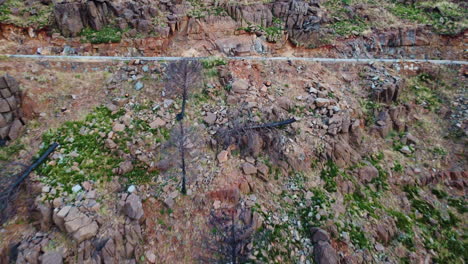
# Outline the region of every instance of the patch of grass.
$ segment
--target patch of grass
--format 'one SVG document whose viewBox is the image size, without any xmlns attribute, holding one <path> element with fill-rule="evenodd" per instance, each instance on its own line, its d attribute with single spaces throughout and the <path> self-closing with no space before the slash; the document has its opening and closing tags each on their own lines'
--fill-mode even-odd
<svg viewBox="0 0 468 264">
<path fill-rule="evenodd" d="M 448 205 L 457 209 L 457 211 L 461 214 L 467 213 L 468 211 L 468 207 L 466 201 L 463 197 L 459 197 L 461 198 L 449 198 L 448 201 Z"/>
<path fill-rule="evenodd" d="M 383 109 L 383 105 L 380 103 L 367 99 L 363 99 L 359 101 L 364 114 L 364 118 L 367 126 L 369 126 L 375 124 L 376 120 L 376 113 Z"/>
<path fill-rule="evenodd" d="M 38 173 L 44 176 L 44 181 L 52 186 L 63 185 L 65 190 L 70 192 L 72 186 L 87 180 L 103 180 L 113 175 L 112 169 L 118 166 L 121 160 L 112 154 L 104 145 L 104 139 L 97 133 L 102 132 L 108 134 L 111 130 L 112 120 L 117 117 L 112 115 L 110 111 L 104 107 L 99 107 L 87 116 L 84 121 L 70 121 L 66 122 L 55 131 L 48 131 L 43 136 L 43 152 L 51 143 L 56 142 L 60 144 L 59 150 L 62 156 L 57 160 L 57 165 L 49 165 L 45 163 L 38 168 Z"/>
<path fill-rule="evenodd" d="M 10 23 L 18 26 L 25 27 L 31 26 L 37 28 L 42 28 L 51 24 L 51 18 L 53 10 L 53 4 L 45 5 L 41 4 L 40 1 L 34 1 L 31 5 L 27 5 L 27 1 L 15 0 L 8 0 L 0 6 L 0 23 Z"/>
<path fill-rule="evenodd" d="M 397 17 L 409 20 L 427 24 L 431 21 L 430 20 L 426 13 L 422 10 L 413 5 L 409 5 L 398 3 L 393 7 L 389 10 Z"/>
<path fill-rule="evenodd" d="M 401 165 L 399 161 L 394 161 L 393 167 L 392 169 L 394 172 L 401 173 L 404 171 L 404 168 L 402 164 Z"/>
<path fill-rule="evenodd" d="M 218 57 L 209 57 L 209 58 L 201 60 L 201 63 L 204 69 L 212 69 L 212 68 L 224 65 L 228 64 L 227 63 L 227 62 L 224 58 Z"/>
<path fill-rule="evenodd" d="M 456 229 L 461 220 L 448 210 L 445 214 L 429 202 L 420 197 L 418 190 L 415 186 L 408 186 L 403 190 L 408 193 L 411 203 L 412 208 L 415 213 L 410 214 L 411 218 L 421 231 L 421 235 L 425 249 L 436 251 L 435 263 L 464 263 L 462 259 L 466 259 L 468 255 L 466 251 L 467 245 L 466 236 L 460 236 Z M 397 226 L 402 229 L 408 231 L 408 222 L 399 223 L 397 220 Z M 432 190 L 437 196 L 444 197 L 444 193 Z M 450 206 L 450 197 L 448 201 Z M 401 215 L 398 219 L 402 219 Z M 458 204 L 458 199 L 456 203 Z"/>
<path fill-rule="evenodd" d="M 381 204 L 376 201 L 376 200 L 368 189 L 362 188 L 361 190 L 353 193 L 353 194 L 345 196 L 345 200 L 349 202 L 349 211 L 354 214 L 359 216 L 363 210 L 368 212 L 370 216 L 376 219 L 380 219 L 380 216 L 377 210 L 383 208 Z"/>
<path fill-rule="evenodd" d="M 448 194 L 443 190 L 437 188 L 433 188 L 435 189 L 432 189 L 432 193 L 438 198 L 440 199 L 444 199 L 448 197 Z"/>
<path fill-rule="evenodd" d="M 323 169 L 320 174 L 321 178 L 321 179 L 325 181 L 325 187 L 324 185 L 325 190 L 329 191 L 330 192 L 336 192 L 337 190 L 337 184 L 335 180 L 336 177 L 340 174 L 340 170 L 336 164 L 333 161 L 329 160 Z"/>
<path fill-rule="evenodd" d="M 441 156 L 445 156 L 449 153 L 442 147 L 435 147 L 429 150 L 431 151 L 431 152 L 437 155 Z"/>
<path fill-rule="evenodd" d="M 368 238 L 366 236 L 361 227 L 354 225 L 356 224 L 349 223 L 345 223 L 344 227 L 340 228 L 340 232 L 344 232 L 343 231 L 348 233 L 351 241 L 355 246 L 361 249 L 369 249 L 370 247 L 370 242 Z"/>
<path fill-rule="evenodd" d="M 84 42 L 88 42 L 93 44 L 108 43 L 118 43 L 121 41 L 122 37 L 122 31 L 119 29 L 115 27 L 109 26 L 107 26 L 102 29 L 98 31 L 90 28 L 86 28 L 82 30 L 81 35 L 82 39 Z"/>
<path fill-rule="evenodd" d="M 381 152 L 378 153 L 370 156 L 366 158 L 378 171 L 378 175 L 376 178 L 372 179 L 371 183 L 375 184 L 375 186 L 379 189 L 377 190 L 383 191 L 388 189 L 388 185 L 387 181 L 388 175 L 387 171 L 380 165 L 380 162 L 382 162 L 384 158 L 384 154 Z"/>
<path fill-rule="evenodd" d="M 358 17 L 355 18 L 341 21 L 334 22 L 336 23 L 331 24 L 331 27 L 337 35 L 342 36 L 347 36 L 355 34 L 359 34 L 365 31 L 368 27 L 367 23 L 362 19 Z"/>
<path fill-rule="evenodd" d="M 54 130 L 50 130 L 43 135 L 43 139 L 42 152 L 53 142 L 57 142 L 61 146 L 55 151 L 59 158 L 55 160 L 55 164 L 47 163 L 42 164 L 38 169 L 38 173 L 43 176 L 43 181 L 52 186 L 60 186 L 61 189 L 70 193 L 72 186 L 88 180 L 101 181 L 110 179 L 110 177 L 115 175 L 112 170 L 118 167 L 123 160 L 118 156 L 117 152 L 113 152 L 105 146 L 105 135 L 112 131 L 112 123 L 126 112 L 120 111 L 114 114 L 105 107 L 98 107 L 89 114 L 81 121 L 70 121 L 66 122 L 60 127 Z M 141 132 L 155 137 L 154 141 L 160 138 L 169 138 L 169 132 L 162 128 L 151 131 L 148 124 L 136 118 L 132 120 L 132 128 L 127 127 L 124 132 L 117 132 L 113 140 L 123 152 L 129 153 L 128 142 L 131 142 L 133 137 L 142 136 Z M 127 179 L 127 184 L 135 184 L 146 183 L 152 180 L 157 174 L 147 172 L 142 162 L 136 160 L 132 162 L 133 164 L 133 170 L 121 176 Z"/>
<path fill-rule="evenodd" d="M 415 4 L 411 4 L 395 3 L 389 10 L 397 17 L 424 24 L 431 25 L 437 33 L 441 34 L 452 35 L 460 33 L 467 28 L 468 22 L 467 24 L 468 11 L 460 6 L 456 3 L 447 1 L 426 1 L 422 2 L 419 2 Z"/>
<path fill-rule="evenodd" d="M 328 25 L 333 31 L 335 35 L 344 37 L 349 36 L 355 34 L 359 34 L 365 31 L 370 27 L 369 23 L 362 18 L 357 15 L 350 12 L 348 8 L 346 8 L 351 2 L 351 0 L 327 0 L 324 4 L 328 11 L 330 16 L 334 22 Z"/>
<path fill-rule="evenodd" d="M 23 144 L 18 141 L 14 141 L 16 142 L 11 142 L 8 146 L 0 147 L 0 161 L 11 161 L 12 157 L 13 157 L 18 154 L 21 150 L 25 149 L 25 148 L 24 144 Z"/>
</svg>

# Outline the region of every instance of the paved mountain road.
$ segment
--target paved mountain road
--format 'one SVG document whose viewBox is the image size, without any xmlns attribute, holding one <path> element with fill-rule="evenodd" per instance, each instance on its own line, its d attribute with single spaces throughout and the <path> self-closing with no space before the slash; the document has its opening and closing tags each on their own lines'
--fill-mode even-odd
<svg viewBox="0 0 468 264">
<path fill-rule="evenodd" d="M 372 59 L 364 58 L 325 58 L 293 57 L 223 57 L 232 60 L 270 61 L 298 61 L 313 62 L 336 63 L 370 63 L 374 62 L 391 63 L 398 63 L 402 62 L 409 63 L 426 63 L 446 65 L 468 65 L 468 61 L 456 60 L 437 60 L 415 59 L 384 59 L 376 58 Z M 65 60 L 68 61 L 126 61 L 140 59 L 138 60 L 151 61 L 169 61 L 192 60 L 202 60 L 210 57 L 131 57 L 109 56 L 84 56 L 62 55 L 32 55 L 10 54 L 0 55 L 1 56 L 10 58 L 29 59 Z"/>
</svg>

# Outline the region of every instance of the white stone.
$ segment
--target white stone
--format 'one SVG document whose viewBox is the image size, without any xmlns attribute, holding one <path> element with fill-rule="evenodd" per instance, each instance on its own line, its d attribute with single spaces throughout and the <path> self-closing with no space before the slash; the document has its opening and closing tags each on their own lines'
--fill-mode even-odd
<svg viewBox="0 0 468 264">
<path fill-rule="evenodd" d="M 50 192 L 50 188 L 51 190 L 50 186 L 43 186 L 42 188 L 42 192 L 45 193 L 46 193 Z"/>
<path fill-rule="evenodd" d="M 411 154 L 412 152 L 410 148 L 408 147 L 410 146 L 405 146 L 401 148 L 400 151 L 401 152 L 404 154 Z"/>
<path fill-rule="evenodd" d="M 72 192 L 75 193 L 76 193 L 82 190 L 82 187 L 78 184 L 72 187 Z"/>
<path fill-rule="evenodd" d="M 129 193 L 132 193 L 136 191 L 136 187 L 134 185 L 130 185 L 127 190 Z"/>
</svg>

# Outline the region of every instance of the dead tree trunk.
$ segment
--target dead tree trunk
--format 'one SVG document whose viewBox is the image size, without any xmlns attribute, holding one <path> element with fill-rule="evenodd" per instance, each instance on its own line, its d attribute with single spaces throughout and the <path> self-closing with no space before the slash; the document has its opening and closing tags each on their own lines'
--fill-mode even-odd
<svg viewBox="0 0 468 264">
<path fill-rule="evenodd" d="M 179 121 L 180 127 L 180 136 L 179 149 L 181 161 L 182 177 L 182 185 L 181 192 L 184 194 L 186 194 L 186 175 L 185 156 L 185 138 L 183 122 L 182 120 Z"/>
<path fill-rule="evenodd" d="M 167 83 L 166 87 L 169 94 L 182 95 L 182 103 L 181 112 L 176 115 L 176 119 L 179 123 L 180 127 L 179 150 L 180 154 L 182 175 L 181 186 L 181 192 L 186 195 L 186 178 L 187 180 L 185 161 L 185 133 L 183 120 L 185 116 L 186 104 L 190 88 L 194 88 L 198 83 L 200 79 L 201 65 L 198 61 L 193 61 L 183 60 L 185 61 L 171 63 L 168 68 Z"/>
</svg>

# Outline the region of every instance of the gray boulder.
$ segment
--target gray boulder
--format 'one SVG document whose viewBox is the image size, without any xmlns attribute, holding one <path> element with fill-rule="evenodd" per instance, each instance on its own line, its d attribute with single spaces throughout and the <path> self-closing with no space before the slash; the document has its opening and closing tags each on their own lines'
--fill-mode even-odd
<svg viewBox="0 0 468 264">
<path fill-rule="evenodd" d="M 126 200 L 124 207 L 124 213 L 130 218 L 135 220 L 139 220 L 144 216 L 144 212 L 142 206 L 141 199 L 136 195 L 132 193 Z"/>
</svg>

